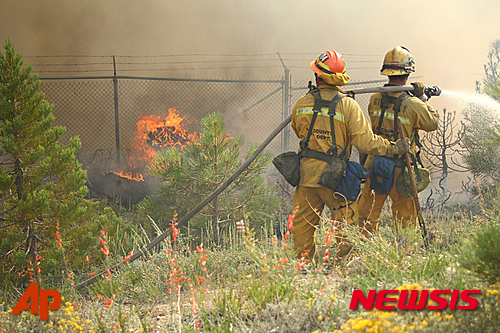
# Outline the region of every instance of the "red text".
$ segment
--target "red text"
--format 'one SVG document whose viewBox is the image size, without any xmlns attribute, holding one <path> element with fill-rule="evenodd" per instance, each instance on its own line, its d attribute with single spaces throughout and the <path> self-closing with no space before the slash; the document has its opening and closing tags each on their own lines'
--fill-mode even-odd
<svg viewBox="0 0 500 333">
<path fill-rule="evenodd" d="M 39 289 L 39 285 L 35 283 L 29 286 L 22 296 L 19 301 L 14 308 L 11 313 L 14 314 L 18 314 L 24 310 L 31 310 L 31 314 L 36 314 L 40 313 L 40 320 L 48 320 L 48 310 L 56 310 L 60 307 L 61 303 L 61 293 L 57 290 L 43 289 Z M 49 297 L 53 297 L 53 301 L 49 303 Z"/>
<path fill-rule="evenodd" d="M 365 310 L 374 308 L 381 310 L 393 310 L 396 308 L 402 310 L 418 310 L 422 309 L 435 310 L 442 310 L 449 306 L 449 309 L 468 310 L 475 309 L 478 305 L 478 300 L 468 295 L 473 294 L 480 294 L 482 290 L 462 290 L 464 291 L 455 290 L 382 290 L 378 292 L 375 290 L 369 290 L 368 296 L 365 296 L 362 290 L 354 290 L 350 304 L 349 309 L 354 310 L 358 308 L 359 302 Z M 469 305 L 456 305 L 460 299 Z M 450 293 L 450 299 L 441 297 Z M 437 304 L 429 304 L 428 299 L 432 301 Z"/>
</svg>

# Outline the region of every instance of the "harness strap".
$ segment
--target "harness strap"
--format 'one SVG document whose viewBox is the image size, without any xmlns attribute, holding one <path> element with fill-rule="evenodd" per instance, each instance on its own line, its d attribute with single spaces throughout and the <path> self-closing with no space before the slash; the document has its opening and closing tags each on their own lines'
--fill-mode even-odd
<svg viewBox="0 0 500 333">
<path fill-rule="evenodd" d="M 332 156 L 325 153 L 309 149 L 302 149 L 299 153 L 299 158 L 313 158 L 324 161 L 329 162 Z"/>
<path fill-rule="evenodd" d="M 375 134 L 380 135 L 381 131 L 382 124 L 385 114 L 385 112 L 389 106 L 389 104 L 393 104 L 394 116 L 394 132 L 393 138 L 395 142 L 398 138 L 398 134 L 399 136 L 397 122 L 399 112 L 400 112 L 402 101 L 409 97 L 408 93 L 404 92 L 397 97 L 389 96 L 387 92 L 382 92 L 381 109 L 381 113 L 378 126 Z"/>
<path fill-rule="evenodd" d="M 381 112 L 379 121 L 376 132 L 375 134 L 380 135 L 383 121 L 385 113 L 389 106 L 389 104 L 393 104 L 394 118 L 394 125 L 393 140 L 397 141 L 399 134 L 398 128 L 397 121 L 401 107 L 402 101 L 409 97 L 408 93 L 404 92 L 397 97 L 389 96 L 387 92 L 382 92 L 381 107 Z M 395 163 L 396 167 L 402 168 L 406 165 L 404 161 L 399 158 L 393 158 Z"/>
<path fill-rule="evenodd" d="M 309 141 L 312 134 L 313 128 L 318 114 L 321 110 L 322 105 L 323 106 L 327 106 L 326 102 L 330 103 L 329 102 L 331 101 L 322 100 L 320 94 L 319 89 L 311 85 L 310 84 L 310 89 L 309 93 L 311 93 L 314 97 L 315 98 L 315 102 L 313 108 L 313 114 L 310 126 L 308 130 L 308 132 L 307 137 L 300 142 L 300 146 L 302 150 L 306 150 L 309 149 L 308 146 Z"/>
<path fill-rule="evenodd" d="M 332 156 L 337 156 L 337 149 L 334 126 L 335 109 L 338 102 L 347 95 L 339 93 L 331 100 L 325 100 L 321 98 L 320 90 L 315 87 L 309 91 L 313 96 L 315 100 L 313 108 L 313 114 L 310 126 L 309 127 L 307 137 L 300 142 L 301 150 L 299 154 L 300 158 L 308 157 L 309 158 L 313 158 L 329 162 Z M 330 118 L 332 145 L 326 153 L 309 149 L 308 145 L 318 113 L 320 112 L 322 107 L 328 107 L 329 109 L 328 113 Z M 347 152 L 347 144 L 346 146 L 339 156 L 340 158 L 344 158 Z"/>
<path fill-rule="evenodd" d="M 335 111 L 337 103 L 346 95 L 339 93 L 331 100 L 329 107 L 329 112 L 331 129 L 332 145 L 328 151 L 327 150 L 327 154 L 332 154 L 333 156 L 337 156 L 338 151 L 337 150 L 336 140 L 334 128 L 334 118 L 336 113 Z M 344 151 L 347 147 L 347 144 L 344 149 Z"/>
<path fill-rule="evenodd" d="M 378 126 L 375 134 L 380 135 L 381 131 L 382 124 L 385 114 L 385 112 L 388 107 L 389 101 L 389 97 L 387 93 L 386 92 L 382 92 L 381 107 L 381 112 Z"/>
</svg>

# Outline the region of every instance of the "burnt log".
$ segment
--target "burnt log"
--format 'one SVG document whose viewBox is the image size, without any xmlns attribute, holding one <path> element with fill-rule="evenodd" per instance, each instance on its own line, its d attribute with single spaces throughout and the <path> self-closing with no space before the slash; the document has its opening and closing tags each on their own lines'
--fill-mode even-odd
<svg viewBox="0 0 500 333">
<path fill-rule="evenodd" d="M 87 172 L 87 186 L 89 189 L 89 194 L 90 198 L 94 198 L 101 199 L 105 197 L 109 199 L 118 200 L 124 204 L 136 204 L 149 195 L 153 194 L 153 181 L 148 177 L 143 181 L 138 181 L 126 178 L 109 171 L 105 171 L 98 169 L 89 169 Z"/>
</svg>

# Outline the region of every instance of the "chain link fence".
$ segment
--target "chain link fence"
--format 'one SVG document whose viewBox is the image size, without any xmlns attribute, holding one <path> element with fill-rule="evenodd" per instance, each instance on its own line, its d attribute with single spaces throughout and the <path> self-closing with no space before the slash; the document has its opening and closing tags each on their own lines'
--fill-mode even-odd
<svg viewBox="0 0 500 333">
<path fill-rule="evenodd" d="M 56 118 L 55 124 L 65 126 L 67 130 L 62 139 L 62 143 L 67 143 L 71 137 L 79 136 L 83 145 L 78 157 L 85 167 L 97 167 L 108 170 L 119 168 L 116 163 L 126 164 L 132 150 L 132 143 L 137 130 L 137 123 L 140 117 L 166 115 L 170 109 L 175 108 L 181 117 L 189 133 L 200 132 L 201 128 L 199 121 L 209 113 L 221 112 L 224 116 L 228 133 L 242 135 L 245 139 L 244 152 L 252 144 L 262 142 L 290 113 L 296 101 L 308 91 L 308 81 L 288 81 L 283 78 L 259 80 L 225 80 L 169 79 L 130 77 L 73 78 L 42 78 L 41 91 L 45 93 L 45 99 L 54 105 L 53 112 Z M 286 135 L 278 136 L 267 149 L 276 155 L 285 149 L 297 149 L 298 141 L 288 125 Z M 345 89 L 351 89 L 381 85 L 381 81 L 351 83 Z M 369 99 L 369 94 L 355 96 L 365 113 Z"/>
</svg>

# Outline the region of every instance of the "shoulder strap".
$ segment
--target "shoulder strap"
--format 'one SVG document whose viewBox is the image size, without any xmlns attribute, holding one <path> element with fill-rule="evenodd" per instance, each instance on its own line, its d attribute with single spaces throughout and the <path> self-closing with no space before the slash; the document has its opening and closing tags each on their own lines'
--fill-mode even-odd
<svg viewBox="0 0 500 333">
<path fill-rule="evenodd" d="M 390 104 L 393 104 L 394 116 L 394 134 L 393 138 L 395 142 L 399 135 L 398 130 L 397 121 L 401 106 L 402 101 L 409 97 L 408 93 L 404 92 L 398 97 L 389 96 L 387 92 L 382 92 L 381 107 L 381 112 L 379 122 L 375 134 L 379 135 L 381 132 L 382 123 L 385 115 L 385 113 Z"/>
<path fill-rule="evenodd" d="M 387 92 L 382 92 L 381 95 L 382 95 L 381 104 L 381 112 L 377 129 L 375 134 L 380 135 L 382 123 L 384 118 L 386 109 L 388 108 L 389 100 L 389 96 Z"/>
<path fill-rule="evenodd" d="M 336 105 L 342 98 L 346 96 L 345 94 L 339 93 L 331 100 L 329 107 L 329 112 L 331 129 L 332 145 L 328 151 L 327 150 L 327 154 L 332 154 L 333 156 L 337 156 L 338 151 L 337 150 L 334 121 Z M 347 148 L 347 143 L 346 146 Z"/>
<path fill-rule="evenodd" d="M 402 94 L 397 97 L 394 101 L 394 107 L 393 105 L 394 115 L 394 141 L 398 140 L 399 137 L 397 120 L 398 118 L 401 107 L 402 101 L 409 97 L 408 93 L 404 92 Z"/>
<path fill-rule="evenodd" d="M 318 88 L 314 87 L 309 91 L 313 96 L 315 100 L 313 108 L 313 113 L 311 123 L 309 127 L 307 137 L 303 140 L 300 143 L 301 149 L 304 150 L 308 149 L 308 145 L 313 129 L 318 113 L 321 109 L 322 102 L 320 92 Z"/>
<path fill-rule="evenodd" d="M 311 157 L 328 161 L 331 157 L 330 153 L 334 156 L 337 156 L 337 150 L 335 134 L 334 127 L 334 123 L 335 111 L 337 104 L 342 98 L 346 96 L 345 94 L 339 93 L 331 100 L 327 100 L 321 99 L 320 89 L 314 87 L 314 88 L 309 91 L 313 96 L 315 100 L 313 108 L 313 113 L 311 122 L 308 131 L 307 137 L 300 142 L 300 146 L 302 150 L 301 157 Z M 332 145 L 326 154 L 321 152 L 316 152 L 309 149 L 308 145 L 318 113 L 321 111 L 321 108 L 327 106 L 329 109 L 328 113 L 330 117 L 331 132 L 332 140 Z M 347 152 L 347 143 L 346 146 L 339 157 L 343 158 Z"/>
</svg>

